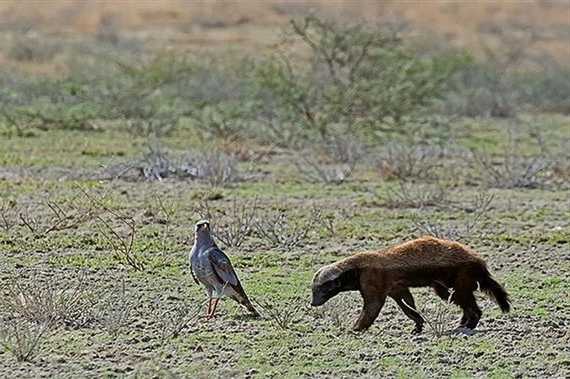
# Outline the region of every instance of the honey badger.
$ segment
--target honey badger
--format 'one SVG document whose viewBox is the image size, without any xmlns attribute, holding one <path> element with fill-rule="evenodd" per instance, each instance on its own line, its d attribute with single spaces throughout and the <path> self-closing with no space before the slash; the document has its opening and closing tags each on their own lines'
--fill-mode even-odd
<svg viewBox="0 0 570 379">
<path fill-rule="evenodd" d="M 395 300 L 402 311 L 416 323 L 413 333 L 420 333 L 423 328 L 424 318 L 417 312 L 412 294 L 408 291 L 410 287 L 432 287 L 437 295 L 444 300 L 450 300 L 464 311 L 459 326 L 474 330 L 483 314 L 476 302 L 473 292 L 477 289 L 484 291 L 494 299 L 504 313 L 509 312 L 510 308 L 509 296 L 503 287 L 492 278 L 483 259 L 467 247 L 457 242 L 430 237 L 424 237 L 397 245 L 382 251 L 359 253 L 319 269 L 313 278 L 311 306 L 320 306 L 340 292 L 359 290 L 363 300 L 363 308 L 352 329 L 359 331 L 367 329 L 376 319 L 388 296 Z"/>
</svg>

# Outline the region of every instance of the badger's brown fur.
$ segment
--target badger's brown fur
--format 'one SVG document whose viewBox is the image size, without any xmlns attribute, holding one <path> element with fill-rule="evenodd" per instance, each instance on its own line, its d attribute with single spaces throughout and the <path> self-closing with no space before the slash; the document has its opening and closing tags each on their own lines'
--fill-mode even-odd
<svg viewBox="0 0 570 379">
<path fill-rule="evenodd" d="M 312 288 L 312 306 L 323 305 L 327 300 L 343 291 L 359 290 L 363 299 L 363 310 L 353 326 L 355 330 L 367 329 L 376 319 L 388 296 L 394 299 L 403 312 L 416 323 L 414 332 L 418 333 L 422 331 L 424 319 L 416 310 L 414 300 L 409 290 L 410 287 L 432 287 L 437 295 L 445 300 L 450 300 L 462 308 L 463 315 L 459 326 L 473 329 L 477 326 L 482 313 L 477 304 L 473 292 L 479 289 L 490 295 L 505 313 L 510 310 L 509 297 L 504 288 L 492 278 L 483 259 L 469 248 L 457 242 L 429 237 L 424 237 L 397 245 L 382 251 L 359 253 L 322 268 L 314 276 Z"/>
</svg>

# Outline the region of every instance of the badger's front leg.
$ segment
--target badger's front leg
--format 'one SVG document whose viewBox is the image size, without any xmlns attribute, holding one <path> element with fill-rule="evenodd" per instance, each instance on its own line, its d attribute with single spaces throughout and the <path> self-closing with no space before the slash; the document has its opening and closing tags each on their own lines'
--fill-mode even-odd
<svg viewBox="0 0 570 379">
<path fill-rule="evenodd" d="M 385 302 L 386 296 L 384 295 L 376 295 L 372 296 L 363 294 L 363 299 L 364 301 L 363 308 L 359 317 L 356 321 L 353 327 L 353 331 L 361 331 L 369 328 L 377 317 Z"/>
</svg>

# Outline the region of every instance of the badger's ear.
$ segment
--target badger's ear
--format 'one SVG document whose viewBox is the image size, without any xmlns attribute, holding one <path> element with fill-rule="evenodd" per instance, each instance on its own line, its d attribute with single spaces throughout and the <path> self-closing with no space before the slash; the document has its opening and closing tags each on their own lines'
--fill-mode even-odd
<svg viewBox="0 0 570 379">
<path fill-rule="evenodd" d="M 341 276 L 343 272 L 337 265 L 333 264 L 324 267 L 319 270 L 318 274 L 315 279 L 315 284 L 320 285 L 335 280 Z"/>
</svg>

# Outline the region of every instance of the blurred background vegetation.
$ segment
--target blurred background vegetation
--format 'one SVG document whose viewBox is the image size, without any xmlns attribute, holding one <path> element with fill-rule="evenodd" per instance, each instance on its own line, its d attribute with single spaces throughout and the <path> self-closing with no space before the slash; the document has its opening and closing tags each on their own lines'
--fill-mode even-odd
<svg viewBox="0 0 570 379">
<path fill-rule="evenodd" d="M 504 129 L 529 124 L 528 115 L 570 114 L 570 30 L 568 1 L 476 2 L 310 1 L 189 2 L 180 0 L 158 1 L 104 1 L 82 2 L 55 1 L 5 1 L 0 4 L 0 134 L 4 138 L 37 136 L 40 131 L 75 130 L 89 132 L 121 130 L 126 145 L 145 146 L 144 164 L 136 163 L 146 179 L 160 178 L 173 173 L 186 176 L 214 170 L 222 177 L 232 177 L 233 160 L 246 160 L 255 155 L 250 149 L 293 149 L 303 151 L 303 160 L 295 164 L 307 178 L 328 182 L 342 182 L 351 174 L 353 166 L 371 150 L 384 147 L 384 156 L 392 156 L 392 166 L 405 155 L 423 160 L 426 147 L 438 149 L 435 156 L 454 143 L 466 119 L 498 118 L 508 120 Z M 164 138 L 177 132 L 195 146 L 207 146 L 229 156 L 225 161 L 190 170 L 188 161 L 174 165 L 164 154 Z M 544 151 L 536 126 L 528 136 Z M 399 171 L 397 167 L 384 167 L 385 171 Z"/>
</svg>

